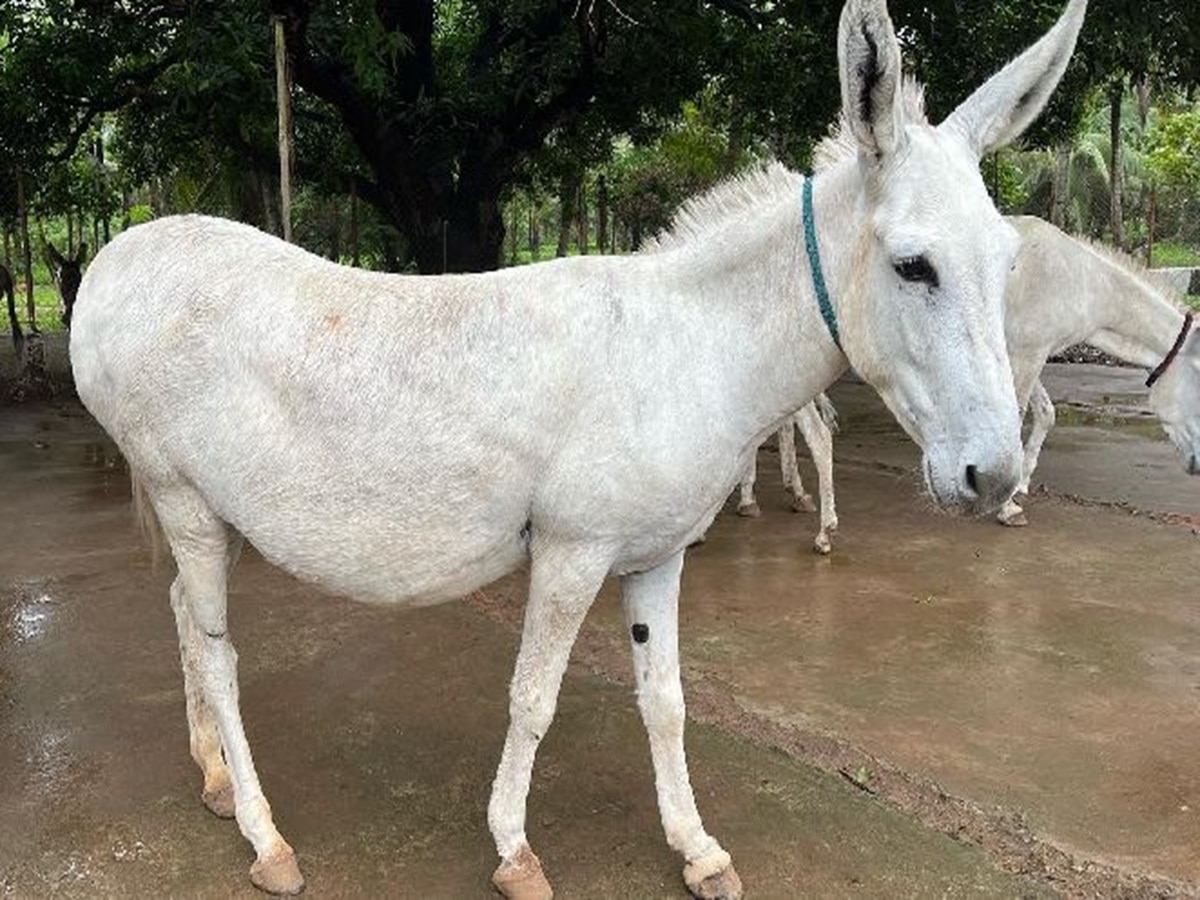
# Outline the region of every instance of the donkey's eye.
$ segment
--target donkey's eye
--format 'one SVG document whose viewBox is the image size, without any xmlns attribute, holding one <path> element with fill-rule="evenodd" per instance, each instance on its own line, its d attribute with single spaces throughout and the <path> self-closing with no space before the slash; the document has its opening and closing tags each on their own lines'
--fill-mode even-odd
<svg viewBox="0 0 1200 900">
<path fill-rule="evenodd" d="M 894 264 L 894 269 L 903 280 L 914 283 L 923 283 L 932 288 L 939 287 L 939 279 L 936 271 L 925 256 L 917 256 L 897 260 Z"/>
</svg>

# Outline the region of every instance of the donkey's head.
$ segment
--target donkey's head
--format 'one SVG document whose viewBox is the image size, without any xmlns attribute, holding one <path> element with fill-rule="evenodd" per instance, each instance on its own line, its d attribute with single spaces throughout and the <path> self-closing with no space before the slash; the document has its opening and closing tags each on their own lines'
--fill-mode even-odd
<svg viewBox="0 0 1200 900">
<path fill-rule="evenodd" d="M 939 503 L 979 510 L 994 509 L 1011 495 L 1020 477 L 1020 426 L 1002 321 L 1004 289 L 1018 249 L 1018 237 L 992 204 L 978 169 L 982 156 L 1016 138 L 1038 115 L 1067 67 L 1084 15 L 1087 0 L 1071 0 L 1064 16 L 1049 33 L 980 88 L 937 128 L 927 123 L 911 88 L 903 84 L 900 49 L 884 0 L 849 0 L 842 15 L 838 40 L 845 137 L 853 141 L 859 176 L 857 212 L 865 223 L 854 251 L 852 288 L 842 313 L 845 351 L 853 367 L 878 390 L 897 419 L 923 449 L 927 485 Z"/>
<path fill-rule="evenodd" d="M 1183 459 L 1185 468 L 1189 474 L 1200 475 L 1200 329 L 1192 327 L 1186 335 L 1182 334 L 1178 354 L 1167 361 L 1151 390 L 1150 403 L 1167 433 Z"/>
<path fill-rule="evenodd" d="M 62 319 L 66 327 L 70 326 L 73 308 L 82 279 L 82 267 L 86 258 L 88 246 L 85 242 L 79 245 L 74 256 L 68 257 L 59 252 L 53 244 L 47 243 L 46 249 L 55 269 L 55 276 L 63 302 Z"/>
</svg>

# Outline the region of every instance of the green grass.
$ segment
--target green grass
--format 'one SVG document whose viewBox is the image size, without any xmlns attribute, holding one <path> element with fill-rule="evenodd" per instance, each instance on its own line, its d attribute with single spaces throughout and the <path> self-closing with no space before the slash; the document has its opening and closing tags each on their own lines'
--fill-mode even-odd
<svg viewBox="0 0 1200 900">
<path fill-rule="evenodd" d="M 1200 250 L 1188 245 L 1170 242 L 1162 242 L 1155 245 L 1153 253 L 1153 267 L 1189 267 L 1200 266 Z"/>
<path fill-rule="evenodd" d="M 1191 294 L 1186 296 L 1185 300 L 1194 310 L 1200 311 L 1200 295 Z"/>
<path fill-rule="evenodd" d="M 37 325 L 42 332 L 58 332 L 64 329 L 60 312 L 61 300 L 55 285 L 48 283 L 44 284 L 34 283 L 34 295 Z M 22 283 L 17 285 L 16 306 L 19 320 L 23 328 L 27 326 L 25 299 Z M 6 311 L 0 311 L 0 333 L 8 334 L 9 330 Z M 3 310 L 3 301 L 0 301 L 0 310 Z"/>
</svg>

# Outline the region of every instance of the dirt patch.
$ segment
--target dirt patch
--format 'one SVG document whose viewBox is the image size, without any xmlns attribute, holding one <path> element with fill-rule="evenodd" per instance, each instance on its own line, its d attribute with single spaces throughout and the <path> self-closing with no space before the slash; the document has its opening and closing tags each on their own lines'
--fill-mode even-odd
<svg viewBox="0 0 1200 900">
<path fill-rule="evenodd" d="M 1200 896 L 1193 886 L 1174 880 L 1130 872 L 1076 856 L 1036 836 L 1023 815 L 998 809 L 987 810 L 967 800 L 950 795 L 935 782 L 916 776 L 845 740 L 822 731 L 784 723 L 744 707 L 730 688 L 708 672 L 699 677 L 684 670 L 689 719 L 715 727 L 732 735 L 778 749 L 794 759 L 842 779 L 950 838 L 981 848 L 989 860 L 1003 871 L 1032 878 L 1068 898 L 1112 897 L 1127 900 L 1158 900 Z M 572 665 L 626 688 L 635 686 L 625 659 L 625 641 L 592 629 L 573 649 Z M 468 601 L 471 606 L 516 633 L 520 632 L 524 602 L 521 582 L 509 582 L 473 594 Z"/>
</svg>

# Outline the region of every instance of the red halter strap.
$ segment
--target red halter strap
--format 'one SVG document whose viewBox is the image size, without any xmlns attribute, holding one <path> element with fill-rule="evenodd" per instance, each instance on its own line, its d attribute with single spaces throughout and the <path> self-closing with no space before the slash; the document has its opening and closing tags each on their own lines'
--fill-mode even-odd
<svg viewBox="0 0 1200 900">
<path fill-rule="evenodd" d="M 1146 387 L 1152 387 L 1165 373 L 1182 349 L 1192 327 L 1194 316 L 1192 312 L 1186 312 L 1183 326 L 1172 348 L 1157 368 L 1153 370 L 1146 382 Z"/>
</svg>

